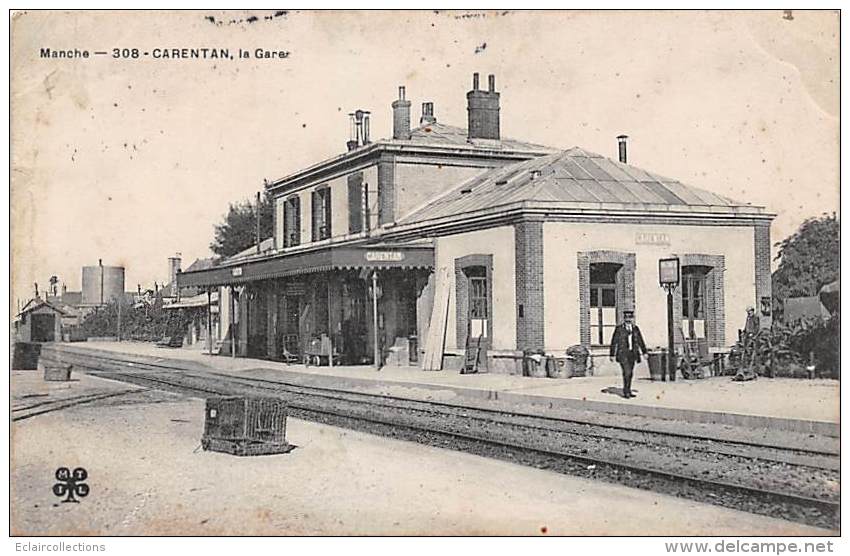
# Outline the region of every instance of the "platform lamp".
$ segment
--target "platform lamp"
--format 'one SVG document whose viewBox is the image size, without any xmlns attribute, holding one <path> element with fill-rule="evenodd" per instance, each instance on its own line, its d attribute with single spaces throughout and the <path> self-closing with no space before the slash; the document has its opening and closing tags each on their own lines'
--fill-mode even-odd
<svg viewBox="0 0 850 556">
<path fill-rule="evenodd" d="M 667 293 L 667 321 L 668 343 L 667 372 L 671 381 L 675 381 L 675 356 L 674 333 L 673 293 L 680 281 L 680 261 L 677 257 L 659 259 L 659 281 L 660 285 Z M 666 378 L 662 371 L 662 376 L 665 380 Z"/>
</svg>

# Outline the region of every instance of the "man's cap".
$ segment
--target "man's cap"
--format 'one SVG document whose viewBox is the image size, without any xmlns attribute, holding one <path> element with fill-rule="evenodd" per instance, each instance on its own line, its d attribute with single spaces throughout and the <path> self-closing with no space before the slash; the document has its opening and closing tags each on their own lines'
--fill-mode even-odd
<svg viewBox="0 0 850 556">
<path fill-rule="evenodd" d="M 634 315 L 634 309 L 629 307 L 628 307 L 623 310 L 623 314 L 626 315 Z"/>
</svg>

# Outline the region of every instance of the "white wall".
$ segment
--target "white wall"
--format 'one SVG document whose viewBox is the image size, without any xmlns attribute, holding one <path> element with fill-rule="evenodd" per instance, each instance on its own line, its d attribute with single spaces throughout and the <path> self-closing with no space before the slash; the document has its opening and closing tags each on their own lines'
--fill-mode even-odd
<svg viewBox="0 0 850 556">
<path fill-rule="evenodd" d="M 348 193 L 347 176 L 333 180 L 329 183 L 331 191 L 331 229 L 332 237 L 348 234 L 348 224 L 349 220 L 348 207 Z"/>
<path fill-rule="evenodd" d="M 435 253 L 435 265 L 438 270 L 443 267 L 448 268 L 451 291 L 446 339 L 446 349 L 462 349 L 464 346 L 457 346 L 454 261 L 458 258 L 473 254 L 493 255 L 493 282 L 492 286 L 493 300 L 493 349 L 516 350 L 516 309 L 514 229 L 511 225 L 437 238 Z"/>
<path fill-rule="evenodd" d="M 299 194 L 300 200 L 300 221 L 301 225 L 300 236 L 300 243 L 303 245 L 312 241 L 312 194 L 313 189 L 302 190 Z"/>
<path fill-rule="evenodd" d="M 223 340 L 229 329 L 230 319 L 231 292 L 229 287 L 221 286 L 218 291 L 219 293 L 219 321 L 218 340 Z"/>
<path fill-rule="evenodd" d="M 274 210 L 274 226 L 275 248 L 281 248 L 284 246 L 284 236 L 285 232 L 284 221 L 285 197 L 281 196 L 276 198 L 275 197 Z"/>
<path fill-rule="evenodd" d="M 577 252 L 596 250 L 614 250 L 636 254 L 635 297 L 636 319 L 649 346 L 667 344 L 666 292 L 658 285 L 658 259 L 676 254 L 695 253 L 724 256 L 726 269 L 724 279 L 725 305 L 725 338 L 728 345 L 737 338 L 737 329 L 743 326 L 746 307 L 755 302 L 754 251 L 754 233 L 752 227 L 610 224 L 546 222 L 544 226 L 544 283 L 545 343 L 547 349 L 555 350 L 579 343 L 579 310 Z M 664 234 L 669 238 L 669 245 L 643 245 L 636 242 L 637 232 Z"/>
</svg>

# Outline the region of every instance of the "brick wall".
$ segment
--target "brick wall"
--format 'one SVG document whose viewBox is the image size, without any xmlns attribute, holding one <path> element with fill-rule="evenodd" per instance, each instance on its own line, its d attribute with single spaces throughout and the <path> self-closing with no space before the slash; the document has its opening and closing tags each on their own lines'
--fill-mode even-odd
<svg viewBox="0 0 850 556">
<path fill-rule="evenodd" d="M 761 314 L 760 301 L 762 297 L 772 297 L 771 274 L 771 254 L 770 231 L 769 223 L 754 226 L 754 253 L 755 275 L 755 292 L 756 298 L 753 304 L 760 318 L 760 323 L 763 328 L 769 328 L 772 323 L 772 315 L 766 316 Z"/>
<path fill-rule="evenodd" d="M 543 222 L 526 220 L 515 224 L 516 289 L 517 317 L 517 350 L 535 350 L 545 348 L 544 329 L 545 319 L 544 315 L 543 246 Z"/>
<path fill-rule="evenodd" d="M 393 222 L 395 217 L 394 161 L 392 157 L 383 155 L 378 164 L 378 224 L 382 225 Z"/>
</svg>

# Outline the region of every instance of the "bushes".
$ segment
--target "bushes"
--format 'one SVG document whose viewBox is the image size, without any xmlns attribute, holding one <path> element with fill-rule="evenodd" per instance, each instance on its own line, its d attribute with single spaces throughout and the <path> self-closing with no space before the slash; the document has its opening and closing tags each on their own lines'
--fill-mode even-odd
<svg viewBox="0 0 850 556">
<path fill-rule="evenodd" d="M 782 372 L 783 368 L 796 376 L 798 369 L 810 365 L 810 353 L 818 376 L 840 378 L 840 316 L 836 313 L 828 319 L 809 318 L 789 323 L 774 323 L 771 333 L 771 338 L 777 366 L 777 375 L 789 374 Z"/>
<path fill-rule="evenodd" d="M 161 301 L 150 305 L 143 303 L 136 307 L 124 303 L 121 307 L 121 338 L 144 341 L 156 341 L 168 336 L 183 336 L 191 319 L 184 309 L 170 310 L 163 309 Z M 113 301 L 86 317 L 79 327 L 79 334 L 85 337 L 118 336 L 118 301 Z"/>
</svg>

